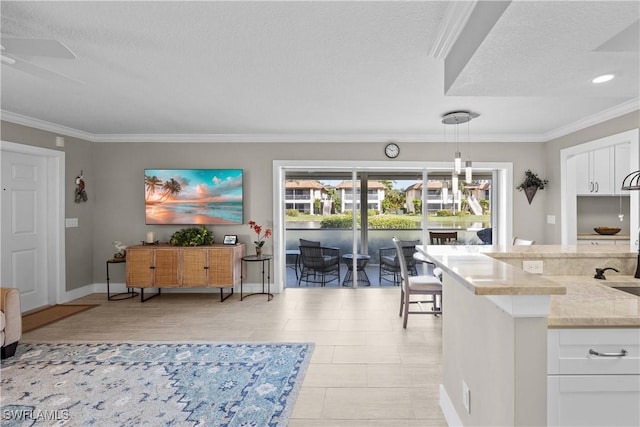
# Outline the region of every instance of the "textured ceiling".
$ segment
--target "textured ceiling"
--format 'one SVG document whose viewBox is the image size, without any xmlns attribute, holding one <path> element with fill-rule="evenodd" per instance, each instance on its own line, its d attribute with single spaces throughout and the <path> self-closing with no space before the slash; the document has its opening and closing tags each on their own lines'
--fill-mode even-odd
<svg viewBox="0 0 640 427">
<path fill-rule="evenodd" d="M 97 140 L 180 140 L 363 141 L 386 140 L 426 141 L 442 139 L 441 115 L 454 110 L 470 110 L 481 115 L 471 123 L 474 140 L 543 140 L 638 108 L 640 59 L 638 25 L 640 2 L 634 1 L 520 1 L 506 2 L 386 1 L 366 2 L 314 1 L 298 2 L 188 1 L 168 2 L 0 2 L 2 38 L 39 38 L 60 40 L 76 54 L 77 59 L 13 56 L 19 63 L 25 61 L 85 83 L 81 85 L 45 72 L 37 77 L 3 61 L 1 71 L 1 106 L 4 119 Z M 617 78 L 598 87 L 589 82 L 592 78 L 607 71 L 615 73 Z M 457 58 L 458 69 L 449 66 L 450 58 Z M 445 91 L 445 75 L 453 77 Z"/>
</svg>

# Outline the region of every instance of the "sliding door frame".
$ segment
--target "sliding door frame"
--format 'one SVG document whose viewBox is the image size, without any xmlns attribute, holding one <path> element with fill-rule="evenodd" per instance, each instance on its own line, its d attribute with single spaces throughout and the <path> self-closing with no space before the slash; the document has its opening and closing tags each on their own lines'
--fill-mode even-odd
<svg viewBox="0 0 640 427">
<path fill-rule="evenodd" d="M 273 221 L 274 281 L 273 292 L 282 292 L 285 286 L 286 275 L 285 254 L 286 243 L 285 238 L 286 229 L 285 218 L 285 180 L 287 172 L 298 171 L 339 172 L 350 172 L 352 176 L 353 190 L 355 194 L 356 180 L 361 174 L 371 171 L 376 173 L 387 172 L 422 172 L 423 181 L 427 181 L 429 170 L 442 171 L 451 170 L 452 162 L 367 161 L 298 160 L 273 160 L 272 184 L 273 192 Z M 494 244 L 505 245 L 511 242 L 513 234 L 513 164 L 509 162 L 474 162 L 474 170 L 493 173 L 492 191 L 492 226 L 494 231 L 493 240 Z M 353 236 L 353 252 L 357 252 L 360 236 L 354 231 Z M 428 227 L 423 227 L 422 234 L 422 242 L 428 242 Z M 357 230 L 356 221 L 356 209 L 353 209 L 353 216 L 354 230 Z M 423 224 L 427 224 L 427 210 L 423 209 Z M 422 191 L 423 206 L 426 206 L 426 191 Z"/>
</svg>

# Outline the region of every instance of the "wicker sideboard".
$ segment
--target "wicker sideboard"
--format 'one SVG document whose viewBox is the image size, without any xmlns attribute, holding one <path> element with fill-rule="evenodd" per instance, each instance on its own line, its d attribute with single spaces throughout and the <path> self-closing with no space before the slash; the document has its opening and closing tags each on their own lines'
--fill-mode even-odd
<svg viewBox="0 0 640 427">
<path fill-rule="evenodd" d="M 241 259 L 245 254 L 245 245 L 241 243 L 236 245 L 227 245 L 217 244 L 210 246 L 188 247 L 178 247 L 165 244 L 155 245 L 140 245 L 128 247 L 126 251 L 126 283 L 128 288 L 141 288 L 141 299 L 144 300 L 143 292 L 145 288 L 220 288 L 222 301 L 222 288 L 231 288 L 233 293 L 233 287 L 240 284 L 241 276 Z"/>
</svg>

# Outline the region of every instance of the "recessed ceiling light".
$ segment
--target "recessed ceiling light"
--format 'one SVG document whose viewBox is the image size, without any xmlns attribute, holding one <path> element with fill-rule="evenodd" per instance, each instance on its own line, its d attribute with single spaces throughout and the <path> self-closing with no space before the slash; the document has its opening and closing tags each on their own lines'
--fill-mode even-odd
<svg viewBox="0 0 640 427">
<path fill-rule="evenodd" d="M 595 77 L 592 81 L 592 83 L 597 83 L 595 84 L 602 83 L 612 80 L 614 77 L 614 75 L 612 74 L 605 74 Z"/>
</svg>

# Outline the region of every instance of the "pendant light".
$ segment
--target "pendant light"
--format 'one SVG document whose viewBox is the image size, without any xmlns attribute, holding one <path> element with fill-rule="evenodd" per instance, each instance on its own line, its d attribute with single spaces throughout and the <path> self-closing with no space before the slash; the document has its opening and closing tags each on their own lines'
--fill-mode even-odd
<svg viewBox="0 0 640 427">
<path fill-rule="evenodd" d="M 472 163 L 470 159 L 468 159 L 465 163 L 465 182 L 467 183 L 471 183 L 472 181 Z"/>
<path fill-rule="evenodd" d="M 465 163 L 465 182 L 468 184 L 472 183 L 472 162 L 468 154 L 467 155 L 467 159 Z M 469 133 L 469 123 L 471 119 L 470 117 L 468 122 L 467 120 L 467 142 L 468 144 L 470 140 Z"/>
<path fill-rule="evenodd" d="M 455 125 L 455 133 L 456 149 L 454 157 L 454 174 L 459 175 L 462 170 L 462 162 L 461 153 L 459 149 L 459 125 L 467 123 L 467 142 L 469 142 L 469 127 L 468 123 L 474 118 L 478 117 L 480 115 L 466 111 L 458 111 L 445 114 L 443 117 L 441 122 L 445 125 Z M 469 157 L 465 163 L 465 182 L 470 183 L 472 180 L 472 163 Z M 457 175 L 456 180 L 457 182 Z"/>
<path fill-rule="evenodd" d="M 458 175 L 455 171 L 453 172 L 452 173 L 452 194 L 454 199 L 456 198 L 458 191 Z"/>
<path fill-rule="evenodd" d="M 618 216 L 620 222 L 624 221 L 624 215 L 622 209 L 622 195 L 619 196 L 620 200 L 620 212 Z"/>
</svg>

